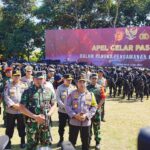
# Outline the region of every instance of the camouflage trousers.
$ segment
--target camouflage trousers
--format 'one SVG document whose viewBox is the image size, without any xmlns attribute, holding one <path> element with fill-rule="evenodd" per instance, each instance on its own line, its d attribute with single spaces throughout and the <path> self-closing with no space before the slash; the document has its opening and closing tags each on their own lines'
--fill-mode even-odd
<svg viewBox="0 0 150 150">
<path fill-rule="evenodd" d="M 101 140 L 100 124 L 101 120 L 101 111 L 99 110 L 97 110 L 95 115 L 94 115 L 92 119 L 91 130 L 91 136 L 90 140 L 92 137 L 92 127 L 93 129 L 96 143 L 99 144 Z"/>
<path fill-rule="evenodd" d="M 49 139 L 50 137 L 50 135 L 48 127 L 47 127 L 44 125 L 39 125 L 35 122 L 26 122 L 26 127 L 27 143 L 27 150 L 36 150 L 36 149 L 38 145 L 43 146 L 47 146 L 51 145 L 51 143 Z"/>
</svg>

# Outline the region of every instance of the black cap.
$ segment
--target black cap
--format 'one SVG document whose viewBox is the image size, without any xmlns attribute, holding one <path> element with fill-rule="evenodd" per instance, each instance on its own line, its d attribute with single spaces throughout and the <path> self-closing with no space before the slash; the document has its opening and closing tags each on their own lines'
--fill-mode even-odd
<svg viewBox="0 0 150 150">
<path fill-rule="evenodd" d="M 62 75 L 59 73 L 55 75 L 54 78 L 55 81 L 60 81 L 58 80 L 62 79 Z"/>
<path fill-rule="evenodd" d="M 81 75 L 76 79 L 79 81 L 87 81 L 86 76 L 82 74 L 83 75 Z"/>
<path fill-rule="evenodd" d="M 85 73 L 87 72 L 83 71 L 79 74 L 85 76 L 87 74 Z"/>
<path fill-rule="evenodd" d="M 92 73 L 90 76 L 90 78 L 98 78 L 98 74 L 96 73 Z"/>
<path fill-rule="evenodd" d="M 99 69 L 98 72 L 100 72 L 104 74 L 104 71 L 101 69 Z"/>
<path fill-rule="evenodd" d="M 41 71 L 36 71 L 38 72 L 34 72 L 34 78 L 45 78 L 45 73 Z"/>
<path fill-rule="evenodd" d="M 73 78 L 71 74 L 70 74 L 66 74 L 63 76 L 65 79 L 72 80 Z"/>
</svg>

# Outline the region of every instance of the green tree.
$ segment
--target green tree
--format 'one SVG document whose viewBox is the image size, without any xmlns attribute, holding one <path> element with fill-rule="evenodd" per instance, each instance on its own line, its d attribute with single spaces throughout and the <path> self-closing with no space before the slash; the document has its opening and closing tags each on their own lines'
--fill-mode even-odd
<svg viewBox="0 0 150 150">
<path fill-rule="evenodd" d="M 147 16 L 150 12 L 150 0 L 131 0 L 125 1 L 125 0 L 121 3 L 120 8 L 120 12 L 119 17 L 120 19 L 118 21 L 118 26 L 124 26 L 124 27 L 129 25 L 136 26 L 146 25 L 150 25 L 150 21 L 148 20 Z"/>
<path fill-rule="evenodd" d="M 33 49 L 33 45 L 31 42 L 32 39 L 34 39 L 34 29 L 35 25 L 33 20 L 32 19 L 32 12 L 34 8 L 35 10 L 35 4 L 34 0 L 2 0 L 3 4 L 2 11 L 2 19 L 0 23 L 0 46 L 1 52 L 4 56 L 8 58 L 15 57 L 23 57 L 23 55 L 29 55 L 30 51 Z"/>
<path fill-rule="evenodd" d="M 43 0 L 41 7 L 36 7 L 35 2 L 37 0 L 2 0 L 3 4 L 4 4 L 0 10 L 0 53 L 9 58 L 12 56 L 14 57 L 19 55 L 21 57 L 28 56 L 31 54 L 35 47 L 40 48 L 42 53 L 44 54 L 45 46 L 45 30 L 50 29 L 75 29 L 79 28 L 83 29 L 90 28 L 97 28 L 118 27 L 135 26 L 150 25 L 150 0 L 87 0 Z"/>
<path fill-rule="evenodd" d="M 45 30 L 50 29 L 65 29 L 88 28 L 111 27 L 110 26 L 110 22 L 107 17 L 108 11 L 108 7 L 110 7 L 112 2 L 111 0 L 107 1 L 108 2 L 103 2 L 99 0 L 87 0 L 89 1 L 81 0 L 54 0 L 48 1 L 50 0 L 44 0 L 42 5 L 37 9 L 34 12 L 35 17 L 37 18 L 39 22 L 37 24 L 36 33 L 37 33 L 35 41 L 37 47 L 41 47 L 44 52 L 45 46 Z"/>
<path fill-rule="evenodd" d="M 138 26 L 146 25 L 150 25 L 150 21 L 149 20 L 148 15 L 150 15 L 150 0 L 87 0 L 89 1 L 83 0 L 50 0 L 52 1 L 47 0 L 43 0 L 43 5 L 34 11 L 34 15 L 36 16 L 39 21 L 37 24 L 37 40 L 36 45 L 41 47 L 44 49 L 45 42 L 44 41 L 45 30 L 50 29 L 67 29 L 65 28 L 73 29 L 80 28 L 84 29 L 89 28 L 98 28 L 115 27 Z"/>
</svg>

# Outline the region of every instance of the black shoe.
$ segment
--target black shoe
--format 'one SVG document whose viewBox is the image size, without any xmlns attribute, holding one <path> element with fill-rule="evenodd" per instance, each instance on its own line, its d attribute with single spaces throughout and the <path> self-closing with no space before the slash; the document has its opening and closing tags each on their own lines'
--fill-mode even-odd
<svg viewBox="0 0 150 150">
<path fill-rule="evenodd" d="M 98 150 L 100 150 L 100 144 L 96 144 L 96 145 L 95 149 Z"/>
<path fill-rule="evenodd" d="M 23 149 L 26 147 L 26 144 L 20 144 L 20 148 Z"/>
<path fill-rule="evenodd" d="M 22 137 L 21 140 L 20 148 L 24 149 L 26 146 L 25 141 L 25 137 Z"/>
<path fill-rule="evenodd" d="M 2 128 L 6 128 L 5 124 L 2 124 Z"/>
<path fill-rule="evenodd" d="M 89 141 L 89 146 L 91 146 L 91 138 Z"/>
<path fill-rule="evenodd" d="M 5 148 L 6 149 L 11 149 L 11 142 L 10 140 Z"/>
<path fill-rule="evenodd" d="M 61 145 L 63 141 L 64 140 L 60 140 L 57 144 L 57 147 L 61 147 Z"/>
<path fill-rule="evenodd" d="M 23 149 L 27 146 L 26 145 L 24 142 L 24 144 L 20 144 L 20 148 Z"/>
<path fill-rule="evenodd" d="M 100 120 L 103 122 L 106 122 L 106 120 L 104 119 Z"/>
<path fill-rule="evenodd" d="M 7 124 L 5 120 L 4 121 L 4 122 L 2 126 L 4 128 L 6 128 Z"/>
</svg>

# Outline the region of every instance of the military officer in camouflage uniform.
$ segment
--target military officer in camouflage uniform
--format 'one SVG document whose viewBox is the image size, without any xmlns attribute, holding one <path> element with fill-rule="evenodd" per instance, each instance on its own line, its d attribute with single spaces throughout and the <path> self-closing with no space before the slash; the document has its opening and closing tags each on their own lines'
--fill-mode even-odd
<svg viewBox="0 0 150 150">
<path fill-rule="evenodd" d="M 26 88 L 25 84 L 24 83 L 20 81 L 21 77 L 21 72 L 19 71 L 13 71 L 12 81 L 6 85 L 4 92 L 4 98 L 6 106 L 6 118 L 7 122 L 6 127 L 6 134 L 9 138 L 9 142 L 6 148 L 9 149 L 11 148 L 11 139 L 13 135 L 14 132 L 15 122 L 17 119 L 17 127 L 19 135 L 21 139 L 20 147 L 23 148 L 25 147 L 25 127 L 23 115 L 17 110 L 16 111 L 13 107 L 14 104 L 19 103 L 20 103 L 22 94 Z"/>
<path fill-rule="evenodd" d="M 68 95 L 65 106 L 67 114 L 68 114 L 70 118 L 69 133 L 69 140 L 75 147 L 77 139 L 79 131 L 80 131 L 81 138 L 82 144 L 82 150 L 89 150 L 90 129 L 91 123 L 91 119 L 94 115 L 96 111 L 97 105 L 94 94 L 88 91 L 86 87 L 87 79 L 84 77 L 79 76 L 77 83 L 77 90 L 75 90 Z"/>
<path fill-rule="evenodd" d="M 74 85 L 73 87 L 72 83 L 71 85 L 73 78 L 71 74 L 65 74 L 63 77 L 64 83 L 59 86 L 58 87 L 56 92 L 56 96 L 57 102 L 59 109 L 58 108 L 59 122 L 59 132 L 58 130 L 60 138 L 60 139 L 57 145 L 58 147 L 61 146 L 62 141 L 63 143 L 64 137 L 64 129 L 68 120 L 69 123 L 69 117 L 67 113 L 66 114 L 65 106 L 65 102 L 67 97 L 70 93 L 76 89 Z"/>
<path fill-rule="evenodd" d="M 5 128 L 7 124 L 6 117 L 6 105 L 4 99 L 4 92 L 5 86 L 8 85 L 6 84 L 11 82 L 12 72 L 12 68 L 10 67 L 8 67 L 4 70 L 5 74 L 5 75 L 1 81 L 3 82 L 1 82 L 0 93 L 0 100 L 1 98 L 0 102 L 1 100 L 3 104 L 3 114 L 4 126 Z"/>
<path fill-rule="evenodd" d="M 103 87 L 98 84 L 97 85 L 98 79 L 98 75 L 96 73 L 92 73 L 90 77 L 90 79 L 91 83 L 87 86 L 87 88 L 89 91 L 94 93 L 96 100 L 98 105 L 96 113 L 93 117 L 92 119 L 91 132 L 91 136 L 92 134 L 92 125 L 93 127 L 95 137 L 96 145 L 96 149 L 99 150 L 100 148 L 100 140 L 101 142 L 100 130 L 101 114 L 101 109 L 103 102 L 104 104 L 105 96 L 104 89 L 102 90 Z"/>
<path fill-rule="evenodd" d="M 51 134 L 48 120 L 54 111 L 54 110 L 56 107 L 56 98 L 54 94 L 49 87 L 44 85 L 45 81 L 45 75 L 42 73 L 44 72 L 36 72 L 35 76 L 34 74 L 33 84 L 23 93 L 21 103 L 22 104 L 14 105 L 14 108 L 19 110 L 24 114 L 27 116 L 25 126 L 26 124 L 27 144 L 27 150 L 36 150 L 37 146 L 50 146 L 51 144 Z"/>
</svg>

